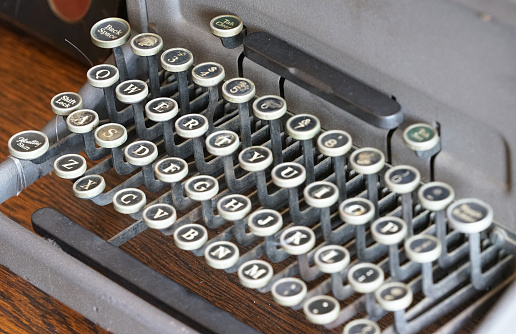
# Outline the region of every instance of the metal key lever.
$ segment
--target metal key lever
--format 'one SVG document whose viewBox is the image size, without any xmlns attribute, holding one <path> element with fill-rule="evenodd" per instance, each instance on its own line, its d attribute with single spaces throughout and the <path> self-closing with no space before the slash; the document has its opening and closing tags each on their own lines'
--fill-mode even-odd
<svg viewBox="0 0 516 334">
<path fill-rule="evenodd" d="M 394 129 L 402 123 L 403 117 L 401 106 L 387 95 L 343 73 L 337 69 L 325 63 L 292 46 L 284 41 L 265 32 L 255 32 L 246 36 L 244 40 L 244 52 L 245 56 L 257 63 L 278 74 L 282 77 L 309 91 L 361 119 L 377 127 L 385 129 Z"/>
</svg>

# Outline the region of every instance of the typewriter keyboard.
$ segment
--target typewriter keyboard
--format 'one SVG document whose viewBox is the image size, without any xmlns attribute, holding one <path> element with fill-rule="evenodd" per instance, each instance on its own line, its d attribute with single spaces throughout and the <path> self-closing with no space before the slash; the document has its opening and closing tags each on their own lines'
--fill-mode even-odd
<svg viewBox="0 0 516 334">
<path fill-rule="evenodd" d="M 441 328 L 444 333 L 456 332 L 470 320 L 470 316 L 513 280 L 513 253 L 504 241 L 503 231 L 494 224 L 490 205 L 474 198 L 456 199 L 452 186 L 438 181 L 422 184 L 418 170 L 408 165 L 391 166 L 382 152 L 374 147 L 355 147 L 346 129 L 325 131 L 315 114 L 300 114 L 288 109 L 288 103 L 280 96 L 257 96 L 252 78 L 226 78 L 223 65 L 213 62 L 197 63 L 191 51 L 175 46 L 164 51 L 162 37 L 151 32 L 131 36 L 128 22 L 110 17 L 92 27 L 92 40 L 97 46 L 112 49 L 116 65 L 103 64 L 92 67 L 87 74 L 88 84 L 104 91 L 100 110 L 84 109 L 81 95 L 71 92 L 58 93 L 51 101 L 52 111 L 66 122 L 70 135 L 52 144 L 44 133 L 31 130 L 15 134 L 8 143 L 12 157 L 42 163 L 54 158 L 54 174 L 69 181 L 78 200 L 113 207 L 128 227 L 105 242 L 52 209 L 41 209 L 32 216 L 35 231 L 56 241 L 61 247 L 156 306 L 184 320 L 189 325 L 202 331 L 242 333 L 256 331 L 271 333 L 417 333 Z M 405 143 L 420 156 L 436 154 L 440 147 L 438 132 L 427 124 L 414 124 L 405 131 Z M 245 32 L 239 19 L 230 15 L 213 19 L 212 30 L 228 49 L 240 45 Z M 145 58 L 144 78 L 130 77 L 121 47 L 127 42 L 136 56 Z M 212 307 L 205 310 L 204 299 L 177 290 L 173 296 L 156 292 L 174 288 L 175 280 L 225 311 L 219 319 Z M 223 277 L 228 286 L 213 286 L 210 277 Z M 151 260 L 159 262 L 160 274 L 147 266 Z M 234 295 L 232 302 L 226 302 L 221 295 Z M 188 281 L 178 273 L 189 271 Z M 79 145 L 82 152 L 68 153 Z"/>
</svg>

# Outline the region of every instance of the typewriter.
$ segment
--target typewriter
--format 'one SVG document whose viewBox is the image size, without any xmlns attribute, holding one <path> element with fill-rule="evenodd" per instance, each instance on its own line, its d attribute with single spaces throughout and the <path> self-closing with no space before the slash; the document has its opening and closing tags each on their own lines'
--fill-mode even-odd
<svg viewBox="0 0 516 334">
<path fill-rule="evenodd" d="M 11 156 L 2 163 L 4 201 L 51 171 L 72 187 L 77 207 L 86 202 L 114 208 L 122 228 L 106 239 L 59 212 L 59 208 L 43 207 L 32 214 L 33 228 L 43 239 L 5 221 L 4 238 L 12 244 L 31 242 L 40 251 L 28 261 L 37 270 L 45 268 L 39 286 L 101 326 L 120 333 L 382 333 L 463 332 L 494 333 L 507 332 L 515 308 L 514 266 L 516 219 L 514 184 L 516 138 L 513 131 L 514 41 L 513 5 L 502 13 L 501 3 L 489 8 L 462 2 L 346 2 L 319 4 L 292 0 L 268 4 L 250 1 L 127 1 L 129 21 L 109 16 L 91 27 L 92 43 L 113 52 L 107 63 L 94 66 L 87 73 L 87 82 L 79 92 L 57 92 L 51 103 L 55 116 L 42 131 L 31 129 L 13 135 L 8 143 Z"/>
</svg>

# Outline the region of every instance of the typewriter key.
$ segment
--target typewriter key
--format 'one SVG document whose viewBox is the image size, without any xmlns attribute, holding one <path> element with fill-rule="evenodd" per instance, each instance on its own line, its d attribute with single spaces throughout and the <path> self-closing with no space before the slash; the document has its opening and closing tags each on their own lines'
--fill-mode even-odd
<svg viewBox="0 0 516 334">
<path fill-rule="evenodd" d="M 137 166 L 144 166 L 149 164 L 153 162 L 158 156 L 158 150 L 156 146 L 153 142 L 147 141 L 136 141 L 126 146 L 125 150 L 124 150 L 126 161 L 131 164 Z"/>
<path fill-rule="evenodd" d="M 91 67 L 87 72 L 87 79 L 90 85 L 94 87 L 101 88 L 107 88 L 111 87 L 117 83 L 119 79 L 119 73 L 118 69 L 114 66 L 109 64 L 102 64 Z"/>
<path fill-rule="evenodd" d="M 55 160 L 54 165 L 54 170 L 56 175 L 61 178 L 66 179 L 74 179 L 79 177 L 83 175 L 87 170 L 87 166 L 85 158 L 77 154 L 68 154 L 62 156 Z"/>
<path fill-rule="evenodd" d="M 252 208 L 252 204 L 249 198 L 243 195 L 236 194 L 232 194 L 222 197 L 217 203 L 217 209 L 220 216 L 224 219 L 228 221 L 241 220 L 248 215 Z"/>
<path fill-rule="evenodd" d="M 147 117 L 151 120 L 155 122 L 165 122 L 170 120 L 174 118 L 178 113 L 178 107 L 177 102 L 173 99 L 165 97 L 161 97 L 150 100 L 145 106 L 145 110 Z"/>
<path fill-rule="evenodd" d="M 348 153 L 352 146 L 352 141 L 351 137 L 347 132 L 340 130 L 334 130 L 330 131 L 326 131 L 319 136 L 317 140 L 318 151 L 327 156 L 331 157 L 333 167 L 335 174 L 335 182 L 339 189 L 339 202 L 343 201 L 347 198 L 346 181 L 346 167 L 345 154 Z"/>
<path fill-rule="evenodd" d="M 190 109 L 190 104 L 187 71 L 192 65 L 194 60 L 192 53 L 189 50 L 181 48 L 172 48 L 163 52 L 161 56 L 161 66 L 167 71 L 176 73 L 180 100 L 181 115 L 189 114 Z"/>
<path fill-rule="evenodd" d="M 411 166 L 404 165 L 400 165 L 390 168 L 385 174 L 385 181 L 388 188 L 392 191 L 401 194 L 409 193 L 415 190 L 419 186 L 420 180 L 420 175 L 419 171 L 415 168 Z"/>
<path fill-rule="evenodd" d="M 183 159 L 171 157 L 161 159 L 157 162 L 154 168 L 156 178 L 161 181 L 167 183 L 173 183 L 178 182 L 184 179 L 188 174 L 188 164 Z"/>
<path fill-rule="evenodd" d="M 380 334 L 381 330 L 379 326 L 374 321 L 367 319 L 357 319 L 348 323 L 344 328 L 342 334 Z"/>
<path fill-rule="evenodd" d="M 73 186 L 73 189 L 76 197 L 83 199 L 90 199 L 95 197 L 101 194 L 105 190 L 106 184 L 104 179 L 101 175 L 91 174 L 93 175 L 88 175 L 81 178 L 76 181 Z"/>
<path fill-rule="evenodd" d="M 225 269 L 229 268 L 233 266 L 238 262 L 239 256 L 239 251 L 238 247 L 234 244 L 230 242 L 226 241 L 216 241 L 207 246 L 204 253 L 207 264 L 212 267 L 216 269 Z"/>
<path fill-rule="evenodd" d="M 447 210 L 448 221 L 452 228 L 462 233 L 479 233 L 491 226 L 493 218 L 493 210 L 489 205 L 477 199 L 472 198 L 470 199 L 465 199 L 459 200 L 450 205 Z"/>
<path fill-rule="evenodd" d="M 273 284 L 271 288 L 271 292 L 274 300 L 278 305 L 290 307 L 298 305 L 303 301 L 306 296 L 307 292 L 307 287 L 304 281 L 297 278 L 289 277 L 280 279 Z"/>
<path fill-rule="evenodd" d="M 248 103 L 255 95 L 255 85 L 251 80 L 244 78 L 234 78 L 225 82 L 222 87 L 223 98 L 229 102 L 238 104 L 240 123 L 240 131 L 242 138 L 242 147 L 245 148 L 252 146 L 251 135 L 251 121 L 249 113 L 249 107 Z"/>
<path fill-rule="evenodd" d="M 82 98 L 79 94 L 72 92 L 64 92 L 56 95 L 51 99 L 51 107 L 53 112 L 57 115 L 63 116 L 67 116 L 74 111 L 82 108 L 83 104 Z"/>
<path fill-rule="evenodd" d="M 418 194 L 419 201 L 423 208 L 433 211 L 440 211 L 445 209 L 454 199 L 454 191 L 452 187 L 445 183 L 441 182 L 432 182 L 425 184 L 419 189 Z"/>
<path fill-rule="evenodd" d="M 413 297 L 412 290 L 406 284 L 399 282 L 389 282 L 377 289 L 375 293 L 376 299 L 382 308 L 388 311 L 400 311 L 406 309 L 412 303 Z"/>
<path fill-rule="evenodd" d="M 209 101 L 208 107 L 206 109 L 205 115 L 209 123 L 209 129 L 208 133 L 214 132 L 214 117 L 219 98 L 219 91 L 218 87 L 220 83 L 225 77 L 225 72 L 223 66 L 214 62 L 205 62 L 207 63 L 202 63 L 194 67 L 192 71 L 192 76 L 193 82 L 202 87 L 206 87 L 208 89 Z"/>
<path fill-rule="evenodd" d="M 108 148 L 115 148 L 120 146 L 124 144 L 127 139 L 127 132 L 126 128 L 122 125 L 115 123 L 108 123 L 97 128 L 95 132 L 95 140 L 97 144 L 101 147 Z"/>
<path fill-rule="evenodd" d="M 73 112 L 68 116 L 66 120 L 68 129 L 74 133 L 85 134 L 90 132 L 97 127 L 99 123 L 99 119 L 98 115 L 95 111 L 88 109 L 82 109 Z"/>
<path fill-rule="evenodd" d="M 328 273 L 337 273 L 342 271 L 349 265 L 350 261 L 350 255 L 347 249 L 341 246 L 335 245 L 327 245 L 322 247 L 316 251 L 314 257 L 314 261 L 317 267 L 321 272 Z"/>
<path fill-rule="evenodd" d="M 306 253 L 310 251 L 315 245 L 316 238 L 314 232 L 309 228 L 305 226 L 295 226 L 288 228 L 281 234 L 280 239 L 280 243 L 282 247 L 288 254 L 295 255 L 301 255 Z"/>
<path fill-rule="evenodd" d="M 208 129 L 208 120 L 204 116 L 195 114 L 189 114 L 181 117 L 176 120 L 175 127 L 177 134 L 182 137 L 188 139 L 201 137 L 205 134 Z"/>
<path fill-rule="evenodd" d="M 212 34 L 218 37 L 225 38 L 233 37 L 238 35 L 243 29 L 243 24 L 241 19 L 234 15 L 230 15 L 226 14 L 222 15 L 216 17 L 212 19 L 210 23 L 210 27 Z"/>
<path fill-rule="evenodd" d="M 371 229 L 372 235 L 376 242 L 385 245 L 396 245 L 402 241 L 406 237 L 407 233 L 407 225 L 404 220 L 397 217 L 391 216 L 386 216 L 378 219 L 372 224 Z"/>
<path fill-rule="evenodd" d="M 228 156 L 232 154 L 237 150 L 240 143 L 238 136 L 235 132 L 227 130 L 222 130 L 213 133 L 206 138 L 206 148 L 209 153 L 218 156 Z"/>
<path fill-rule="evenodd" d="M 146 197 L 143 191 L 136 188 L 127 188 L 119 191 L 113 196 L 113 205 L 115 210 L 121 213 L 126 214 L 130 214 L 138 212 L 143 209 L 146 204 Z"/>
<path fill-rule="evenodd" d="M 129 23 L 123 19 L 111 17 L 102 20 L 96 23 L 91 29 L 90 33 L 93 44 L 99 47 L 109 49 L 113 49 L 113 53 L 116 64 L 120 72 L 121 81 L 125 81 L 129 77 L 123 52 L 121 46 L 127 42 L 130 36 L 131 32 Z"/>
<path fill-rule="evenodd" d="M 313 146 L 312 139 L 319 133 L 321 128 L 319 119 L 313 115 L 305 114 L 292 116 L 286 123 L 286 132 L 294 139 L 302 141 L 304 165 L 306 169 L 307 177 L 306 175 L 307 185 L 315 181 L 314 168 Z"/>
<path fill-rule="evenodd" d="M 349 270 L 347 275 L 348 281 L 354 291 L 361 293 L 371 293 L 378 289 L 382 285 L 384 281 L 384 273 L 382 269 L 378 266 L 374 264 L 370 263 L 360 263 L 355 265 Z"/>
<path fill-rule="evenodd" d="M 286 188 L 294 188 L 300 186 L 306 179 L 306 172 L 305 168 L 301 165 L 297 163 L 293 162 L 289 162 L 280 164 L 273 168 L 271 172 L 271 177 L 274 184 L 279 187 Z"/>
<path fill-rule="evenodd" d="M 158 70 L 159 71 L 157 60 L 155 56 L 163 49 L 163 40 L 159 35 L 152 33 L 142 33 L 133 37 L 130 43 L 132 50 L 136 55 L 146 57 L 148 65 L 148 74 L 152 98 L 156 98 L 160 96 L 160 86 Z"/>
<path fill-rule="evenodd" d="M 313 207 L 318 208 L 329 208 L 337 202 L 339 193 L 337 187 L 333 184 L 329 182 L 325 181 L 319 181 L 310 184 L 304 188 L 304 197 L 307 204 Z"/>
<path fill-rule="evenodd" d="M 369 200 L 375 205 L 375 218 L 379 218 L 378 197 L 378 189 L 377 185 L 378 179 L 377 173 L 382 170 L 385 164 L 385 158 L 382 152 L 377 149 L 368 147 L 356 150 L 351 155 L 349 161 L 352 168 L 358 173 L 366 175 L 367 191 Z"/>
<path fill-rule="evenodd" d="M 309 299 L 305 302 L 303 306 L 303 310 L 307 319 L 311 322 L 315 324 L 322 325 L 330 323 L 336 320 L 340 312 L 340 306 L 338 300 L 330 296 L 323 295 L 319 296 L 315 296 Z"/>
<path fill-rule="evenodd" d="M 432 298 L 437 297 L 438 293 L 434 287 L 432 263 L 440 257 L 442 250 L 441 244 L 437 238 L 431 235 L 420 234 L 408 238 L 405 243 L 405 253 L 410 260 L 417 263 L 421 263 L 422 272 L 423 290 L 426 297 Z"/>
<path fill-rule="evenodd" d="M 219 188 L 218 181 L 213 177 L 205 175 L 201 175 L 190 178 L 186 181 L 185 186 L 185 191 L 188 197 L 194 200 L 201 201 L 209 200 L 218 194 Z"/>
<path fill-rule="evenodd" d="M 43 132 L 32 130 L 27 130 L 18 133 L 14 135 L 9 139 L 8 143 L 9 153 L 14 157 L 22 160 L 26 160 L 35 159 L 41 156 L 46 153 L 49 147 L 49 143 L 48 138 Z"/>
<path fill-rule="evenodd" d="M 431 150 L 436 147 L 440 143 L 440 139 L 437 130 L 429 124 L 422 123 L 419 123 L 408 126 L 403 133 L 403 138 L 406 144 L 411 150 L 416 151 L 422 152 Z"/>
<path fill-rule="evenodd" d="M 144 222 L 146 226 L 150 228 L 162 230 L 166 229 L 170 227 L 175 223 L 177 216 L 175 208 L 168 204 L 162 203 L 156 203 L 158 204 L 153 204 L 144 209 L 142 216 Z"/>
<path fill-rule="evenodd" d="M 283 225 L 283 220 L 281 215 L 278 211 L 269 209 L 260 209 L 250 214 L 248 218 L 248 226 L 250 231 L 254 234 L 258 236 L 263 237 L 271 236 L 280 231 Z"/>
<path fill-rule="evenodd" d="M 205 244 L 208 239 L 208 233 L 205 227 L 201 225 L 197 224 L 187 224 L 178 228 L 174 233 L 174 242 L 177 247 L 184 250 L 195 250 L 201 248 Z"/>
<path fill-rule="evenodd" d="M 256 289 L 263 288 L 269 283 L 273 276 L 273 270 L 272 266 L 268 263 L 262 260 L 252 260 L 243 263 L 238 270 L 238 276 L 241 284 L 246 287 Z"/>
<path fill-rule="evenodd" d="M 243 169 L 250 172 L 259 172 L 264 171 L 271 165 L 273 161 L 272 152 L 267 147 L 259 146 L 253 146 L 242 150 L 239 154 L 239 163 L 242 168 Z"/>
<path fill-rule="evenodd" d="M 369 223 L 375 216 L 375 208 L 372 202 L 364 198 L 357 197 L 355 198 L 350 198 L 346 200 L 339 205 L 339 214 L 342 221 L 350 225 L 354 225 L 356 242 L 357 256 L 361 261 L 366 261 L 367 257 L 366 246 L 366 239 L 365 224 Z"/>
<path fill-rule="evenodd" d="M 271 145 L 274 159 L 274 165 L 277 165 L 283 162 L 282 152 L 281 127 L 280 118 L 287 112 L 287 105 L 284 99 L 279 96 L 271 95 L 265 95 L 267 96 L 260 97 L 255 100 L 253 104 L 253 112 L 256 117 L 260 119 L 269 121 L 269 130 L 271 141 Z"/>
<path fill-rule="evenodd" d="M 117 86 L 115 90 L 117 99 L 124 103 L 129 104 L 134 104 L 140 102 L 146 98 L 148 94 L 148 88 L 146 83 L 140 80 L 129 80 L 121 83 Z"/>
</svg>

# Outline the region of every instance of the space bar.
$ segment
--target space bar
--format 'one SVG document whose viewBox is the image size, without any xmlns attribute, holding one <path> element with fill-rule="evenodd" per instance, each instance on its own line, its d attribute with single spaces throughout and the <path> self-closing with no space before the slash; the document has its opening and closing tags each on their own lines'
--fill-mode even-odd
<svg viewBox="0 0 516 334">
<path fill-rule="evenodd" d="M 102 239 L 83 227 L 52 208 L 43 208 L 34 212 L 31 219 L 34 230 L 40 235 L 53 240 L 66 252 L 91 267 L 161 310 L 167 313 L 186 325 L 202 333 L 258 333 L 256 330 L 234 318 L 228 313 L 212 304 L 198 295 L 147 266 L 133 257 Z"/>
</svg>

